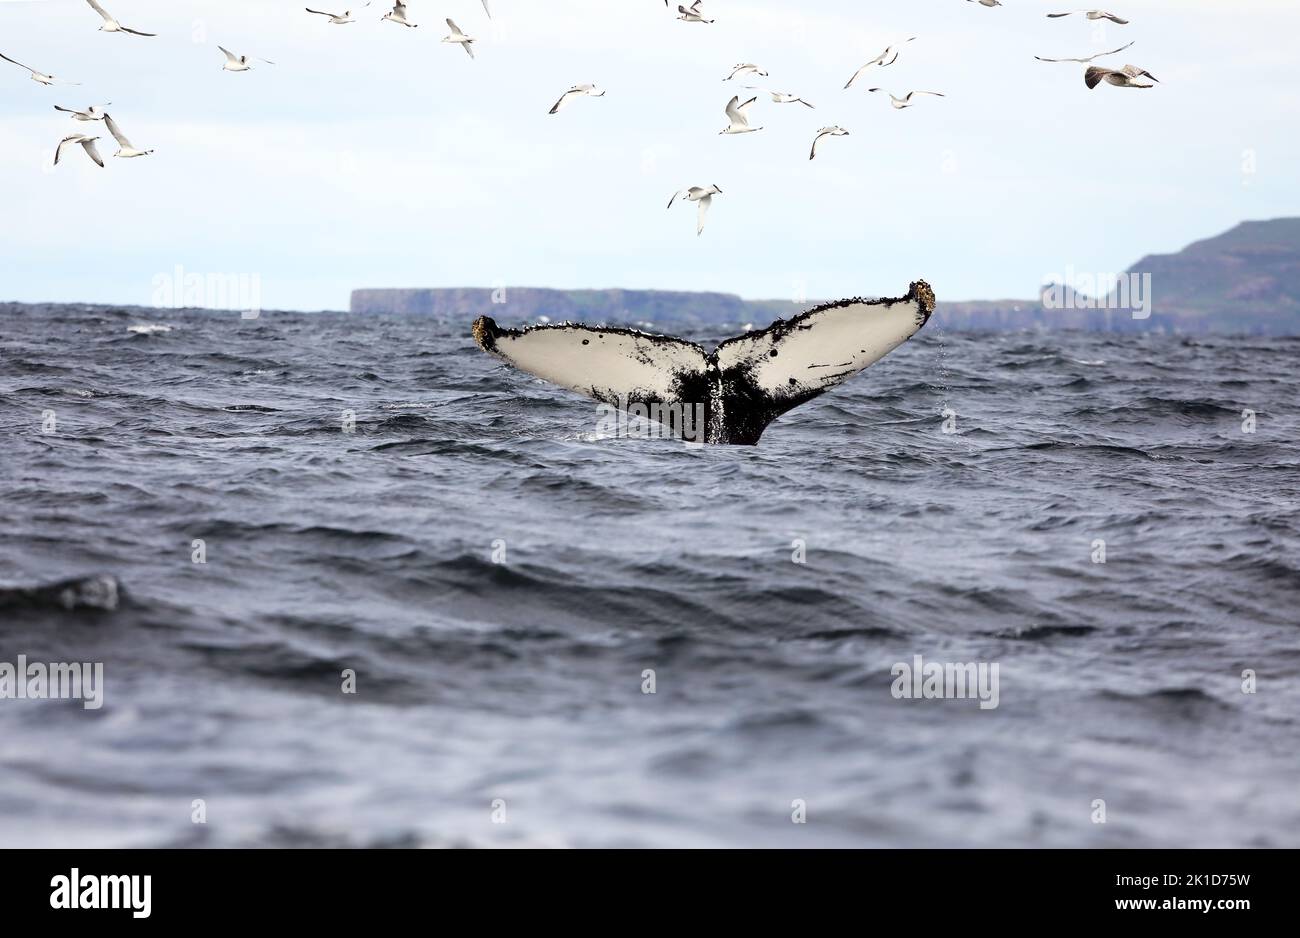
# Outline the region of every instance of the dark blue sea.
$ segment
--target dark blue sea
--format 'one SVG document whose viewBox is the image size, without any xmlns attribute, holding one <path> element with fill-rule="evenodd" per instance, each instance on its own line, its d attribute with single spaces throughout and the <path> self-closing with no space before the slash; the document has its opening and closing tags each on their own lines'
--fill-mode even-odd
<svg viewBox="0 0 1300 938">
<path fill-rule="evenodd" d="M 91 311 L 0 315 L 0 661 L 102 662 L 104 706 L 92 711 L 76 700 L 0 699 L 0 846 L 717 846 L 1300 847 L 1300 340 L 1069 334 L 962 335 L 932 327 L 853 381 L 774 423 L 757 449 L 602 436 L 595 404 L 506 369 L 473 346 L 468 325 L 397 316 Z M 999 664 L 1000 700 L 897 698 L 892 668 L 919 655 L 928 661 Z"/>
</svg>

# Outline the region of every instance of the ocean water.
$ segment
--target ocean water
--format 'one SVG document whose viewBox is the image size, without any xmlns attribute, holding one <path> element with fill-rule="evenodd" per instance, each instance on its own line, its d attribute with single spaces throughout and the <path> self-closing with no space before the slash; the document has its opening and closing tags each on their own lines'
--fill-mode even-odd
<svg viewBox="0 0 1300 938">
<path fill-rule="evenodd" d="M 0 317 L 0 661 L 103 662 L 104 706 L 90 711 L 74 700 L 0 700 L 0 844 L 7 846 L 1300 846 L 1300 340 L 1063 335 L 957 335 L 931 328 L 852 382 L 774 423 L 758 448 L 692 448 L 672 441 L 602 438 L 594 404 L 505 369 L 473 347 L 467 330 L 413 317 L 271 314 L 253 322 L 218 314 L 84 312 Z M 998 664 L 998 707 L 970 699 L 897 699 L 892 666 L 923 660 Z"/>
</svg>

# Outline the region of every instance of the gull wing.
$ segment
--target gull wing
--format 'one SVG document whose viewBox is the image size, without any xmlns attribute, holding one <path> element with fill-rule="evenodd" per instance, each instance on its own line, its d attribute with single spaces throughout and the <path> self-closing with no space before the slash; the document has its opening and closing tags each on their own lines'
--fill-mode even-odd
<svg viewBox="0 0 1300 938">
<path fill-rule="evenodd" d="M 702 403 L 708 400 L 705 377 L 707 362 L 703 348 L 691 342 L 619 328 L 603 328 L 572 324 L 530 327 L 520 330 L 502 329 L 489 317 L 480 317 L 473 325 L 474 338 L 482 349 L 527 373 L 605 403 Z"/>
<path fill-rule="evenodd" d="M 87 0 L 89 6 L 103 18 L 107 22 L 113 22 L 113 17 L 95 0 Z"/>
<path fill-rule="evenodd" d="M 123 149 L 135 149 L 131 142 L 127 139 L 111 116 L 106 113 L 104 119 L 106 126 L 110 133 Z"/>
<path fill-rule="evenodd" d="M 218 49 L 226 56 L 228 62 L 239 63 L 241 58 L 230 51 L 218 45 Z"/>
<path fill-rule="evenodd" d="M 1085 64 L 1093 61 L 1097 58 L 1115 54 L 1119 52 L 1127 49 L 1133 45 L 1136 41 L 1130 41 L 1129 43 L 1114 50 L 1098 53 L 1091 56 L 1078 58 L 1048 58 L 1035 55 L 1035 59 L 1045 62 L 1056 63 L 1076 63 Z"/>
<path fill-rule="evenodd" d="M 723 399 L 730 409 L 745 408 L 747 420 L 757 420 L 762 427 L 776 417 L 834 387 L 878 361 L 917 333 L 928 321 L 935 307 L 935 295 L 927 283 L 917 280 L 904 298 L 871 300 L 853 299 L 818 307 L 789 320 L 779 320 L 761 332 L 749 333 L 723 342 L 714 354 L 723 381 Z"/>
<path fill-rule="evenodd" d="M 706 217 L 712 202 L 712 195 L 708 195 L 698 199 L 697 228 L 697 236 L 702 234 L 703 229 Z"/>
<path fill-rule="evenodd" d="M 102 168 L 105 166 L 104 161 L 96 146 L 94 138 L 87 138 L 80 141 L 82 147 L 94 162 Z"/>
<path fill-rule="evenodd" d="M 16 61 L 1 53 L 0 54 L 0 59 L 2 59 L 25 69 L 36 75 L 36 71 L 30 67 Z"/>
</svg>

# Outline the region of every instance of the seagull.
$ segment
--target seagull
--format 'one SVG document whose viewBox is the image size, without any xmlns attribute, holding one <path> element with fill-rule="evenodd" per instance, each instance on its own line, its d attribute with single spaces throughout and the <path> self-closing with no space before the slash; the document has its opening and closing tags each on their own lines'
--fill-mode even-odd
<svg viewBox="0 0 1300 938">
<path fill-rule="evenodd" d="M 341 14 L 336 14 L 317 10 L 310 8 L 305 8 L 307 12 L 318 15 L 326 16 L 331 24 L 341 25 L 356 22 L 351 10 L 346 10 Z M 366 2 L 364 6 L 369 7 L 371 2 Z"/>
<path fill-rule="evenodd" d="M 571 97 L 582 95 L 597 97 L 604 96 L 606 92 L 593 83 L 575 85 L 563 94 L 550 110 L 550 114 L 555 114 L 566 105 Z"/>
<path fill-rule="evenodd" d="M 449 43 L 459 43 L 472 60 L 474 56 L 472 45 L 476 40 L 468 36 L 462 32 L 452 19 L 448 18 L 445 20 L 452 32 L 449 36 L 443 38 L 442 42 Z"/>
<path fill-rule="evenodd" d="M 1090 90 L 1103 82 L 1120 87 L 1143 88 L 1153 88 L 1154 84 L 1142 83 L 1135 80 L 1143 77 L 1150 78 L 1152 82 L 1159 82 L 1156 78 L 1147 71 L 1133 65 L 1125 65 L 1121 70 L 1113 70 L 1095 66 L 1088 68 L 1085 74 L 1085 82 Z"/>
<path fill-rule="evenodd" d="M 891 103 L 895 109 L 903 109 L 913 106 L 912 99 L 914 95 L 930 95 L 943 97 L 945 94 L 928 91 L 911 91 L 901 98 L 897 97 L 890 93 Z M 868 92 L 879 92 L 885 90 L 880 88 L 870 88 Z"/>
<path fill-rule="evenodd" d="M 74 85 L 81 84 L 76 82 L 69 82 L 38 71 L 22 64 L 0 53 L 0 58 L 6 61 L 16 65 L 29 71 L 31 79 L 43 85 L 49 86 L 56 83 Z"/>
<path fill-rule="evenodd" d="M 391 21 L 403 26 L 414 28 L 420 25 L 411 23 L 406 19 L 406 3 L 401 0 L 397 0 L 393 10 L 383 16 L 380 21 Z"/>
<path fill-rule="evenodd" d="M 71 114 L 74 120 L 85 122 L 102 120 L 105 116 L 103 108 L 111 105 L 111 101 L 102 105 L 93 105 L 82 111 L 55 105 L 55 110 Z"/>
<path fill-rule="evenodd" d="M 1039 61 L 1057 63 L 1088 63 L 1093 61 L 1097 58 L 1118 53 L 1132 46 L 1136 42 L 1133 41 L 1115 50 L 1099 53 L 1092 56 L 1079 58 L 1046 58 L 1039 56 L 1033 57 Z"/>
<path fill-rule="evenodd" d="M 100 27 L 100 31 L 110 32 L 121 32 L 144 37 L 153 37 L 157 35 L 131 29 L 123 26 L 95 0 L 87 0 L 89 6 L 103 18 L 104 24 Z"/>
<path fill-rule="evenodd" d="M 887 66 L 894 64 L 899 56 L 898 46 L 892 45 L 885 49 L 881 54 L 856 71 L 844 87 L 848 89 L 867 69 L 874 65 Z M 918 37 L 912 37 L 897 45 L 901 45 L 913 41 Z"/>
<path fill-rule="evenodd" d="M 731 135 L 755 132 L 764 128 L 753 128 L 749 126 L 746 110 L 756 102 L 756 97 L 750 99 L 742 104 L 738 95 L 732 98 L 726 107 L 726 113 L 730 121 L 729 126 L 719 133 L 722 135 Z"/>
<path fill-rule="evenodd" d="M 106 113 L 104 119 L 107 128 L 121 148 L 113 155 L 119 158 L 134 158 L 153 154 L 153 150 L 141 150 L 133 146 L 130 141 L 126 138 L 110 115 Z"/>
<path fill-rule="evenodd" d="M 747 90 L 756 90 L 761 91 L 770 96 L 771 100 L 775 103 L 783 104 L 786 103 L 801 103 L 807 107 L 815 109 L 815 106 L 803 99 L 799 96 L 755 86 L 745 86 Z"/>
<path fill-rule="evenodd" d="M 249 63 L 249 56 L 245 55 L 238 56 L 223 47 L 218 46 L 218 49 L 225 54 L 227 60 L 223 66 L 223 70 L 235 72 L 241 72 L 251 70 L 252 66 Z M 275 63 L 268 60 L 258 58 L 258 61 L 274 65 Z"/>
<path fill-rule="evenodd" d="M 768 77 L 768 73 L 752 63 L 742 63 L 734 66 L 730 75 L 722 81 L 730 81 L 741 75 L 751 74 L 763 77 Z"/>
<path fill-rule="evenodd" d="M 1127 25 L 1130 21 L 1119 17 L 1115 14 L 1100 10 L 1082 10 L 1059 13 L 1051 13 L 1047 14 L 1047 18 L 1057 18 L 1069 16 L 1078 13 L 1085 14 L 1088 20 L 1097 20 L 1106 19 L 1120 25 Z"/>
<path fill-rule="evenodd" d="M 712 19 L 706 19 L 701 12 L 700 7 L 702 0 L 695 0 L 689 8 L 681 5 L 678 6 L 678 15 L 677 19 L 687 22 L 694 22 L 710 24 L 716 22 Z"/>
<path fill-rule="evenodd" d="M 668 204 L 669 210 L 680 197 L 698 203 L 699 207 L 697 222 L 697 236 L 702 234 L 705 218 L 712 201 L 713 194 L 722 194 L 722 190 L 715 185 L 706 188 L 702 187 L 692 187 L 675 193 Z"/>
<path fill-rule="evenodd" d="M 103 168 L 105 164 L 95 145 L 99 137 L 91 137 L 81 134 L 75 134 L 63 138 L 56 149 L 54 161 L 54 166 L 58 166 L 63 148 L 69 144 L 80 144 L 89 157 L 98 165 Z"/>
<path fill-rule="evenodd" d="M 848 131 L 838 126 L 828 126 L 819 130 L 813 142 L 810 156 L 810 160 L 815 159 L 818 144 L 824 137 L 831 136 L 845 136 L 850 135 Z"/>
</svg>

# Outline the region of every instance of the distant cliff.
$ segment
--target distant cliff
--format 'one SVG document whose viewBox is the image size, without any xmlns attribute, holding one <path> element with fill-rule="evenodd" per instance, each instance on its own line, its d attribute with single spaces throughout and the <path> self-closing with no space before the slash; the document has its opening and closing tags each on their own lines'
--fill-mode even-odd
<svg viewBox="0 0 1300 938">
<path fill-rule="evenodd" d="M 1081 329 L 1086 331 L 1300 335 L 1300 218 L 1243 223 L 1222 235 L 1195 243 L 1175 254 L 1146 256 L 1125 273 L 1133 275 L 1134 296 L 1112 292 L 1112 282 L 1074 288 L 1075 284 L 1046 289 L 1039 297 L 1020 300 L 944 302 L 941 288 L 935 322 L 951 329 L 988 331 Z M 676 327 L 746 324 L 762 325 L 812 305 L 776 300 L 746 300 L 731 294 L 625 290 L 556 290 L 535 288 L 459 289 L 366 289 L 353 292 L 351 307 L 355 313 L 420 313 L 447 320 L 467 322 L 486 314 L 506 325 L 549 320 Z M 1134 300 L 1138 293 L 1150 307 L 1133 316 Z"/>
<path fill-rule="evenodd" d="M 556 322 L 568 320 L 585 322 L 702 324 L 746 321 L 749 305 L 738 296 L 728 294 L 633 290 L 559 290 L 536 288 L 509 287 L 496 289 L 457 288 L 453 289 L 363 289 L 352 292 L 351 311 L 359 313 L 427 314 L 441 319 L 471 321 L 481 315 L 488 315 L 505 324 L 540 321 L 543 317 Z"/>
</svg>

